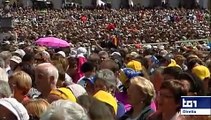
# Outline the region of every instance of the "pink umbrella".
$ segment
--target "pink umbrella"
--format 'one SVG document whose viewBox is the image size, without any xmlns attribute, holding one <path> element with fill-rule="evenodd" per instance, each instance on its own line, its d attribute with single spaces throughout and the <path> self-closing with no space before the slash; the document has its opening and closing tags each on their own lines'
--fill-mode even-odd
<svg viewBox="0 0 211 120">
<path fill-rule="evenodd" d="M 39 38 L 35 43 L 39 45 L 50 47 L 69 47 L 70 46 L 68 42 L 64 40 L 58 38 L 52 37 L 45 37 L 43 38 Z"/>
</svg>

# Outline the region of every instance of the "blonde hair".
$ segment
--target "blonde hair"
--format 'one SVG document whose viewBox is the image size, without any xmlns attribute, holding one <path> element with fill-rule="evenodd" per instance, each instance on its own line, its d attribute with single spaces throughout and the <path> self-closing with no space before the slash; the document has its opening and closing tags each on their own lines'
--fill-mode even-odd
<svg viewBox="0 0 211 120">
<path fill-rule="evenodd" d="M 14 80 L 15 85 L 19 88 L 27 91 L 28 93 L 28 91 L 32 86 L 32 80 L 30 76 L 26 73 L 23 71 L 18 71 L 14 73 L 9 77 L 10 81 L 11 79 Z"/>
<path fill-rule="evenodd" d="M 150 80 L 147 79 L 143 77 L 138 76 L 133 78 L 129 81 L 131 81 L 130 83 L 137 86 L 140 91 L 145 95 L 146 95 L 146 98 L 144 102 L 148 105 L 149 105 L 154 98 L 155 96 L 155 89 L 153 85 L 150 81 Z"/>
<path fill-rule="evenodd" d="M 28 112 L 29 115 L 31 116 L 40 118 L 41 114 L 43 114 L 48 108 L 50 104 L 45 100 L 43 99 L 36 99 L 32 100 L 29 100 L 24 103 L 23 103 Z"/>
</svg>

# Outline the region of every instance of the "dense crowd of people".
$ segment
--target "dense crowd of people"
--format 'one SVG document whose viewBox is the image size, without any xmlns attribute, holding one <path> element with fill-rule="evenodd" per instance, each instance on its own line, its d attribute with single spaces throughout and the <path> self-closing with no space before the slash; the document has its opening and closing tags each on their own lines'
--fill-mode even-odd
<svg viewBox="0 0 211 120">
<path fill-rule="evenodd" d="M 200 39 L 207 38 L 210 34 L 209 20 L 210 16 L 208 11 L 199 9 L 194 10 L 180 9 L 153 9 L 131 10 L 126 9 L 118 10 L 107 10 L 102 9 L 90 10 L 74 9 L 52 10 L 43 11 L 37 10 L 27 9 L 25 10 L 20 8 L 6 14 L 7 15 L 14 17 L 14 22 L 15 26 L 13 32 L 17 37 L 19 41 L 25 41 L 32 42 L 40 37 L 46 36 L 46 31 L 51 31 L 50 34 L 52 35 L 74 43 L 81 42 L 86 43 L 93 39 L 100 41 L 110 39 L 111 36 L 116 36 L 122 44 L 126 44 L 160 42 L 171 42 L 183 40 Z"/>
<path fill-rule="evenodd" d="M 7 13 L 1 12 L 2 16 L 12 16 L 14 19 L 14 28 L 8 32 L 11 36 L 2 37 L 0 57 L 0 120 L 210 120 L 211 116 L 195 116 L 181 115 L 181 96 L 206 96 L 211 95 L 211 56 L 209 43 L 199 42 L 195 44 L 175 45 L 174 42 L 182 40 L 197 39 L 202 39 L 210 37 L 210 32 L 209 22 L 210 16 L 208 11 L 196 9 L 192 10 L 182 9 L 143 9 L 139 10 L 127 9 L 118 10 L 98 9 L 93 10 L 71 9 L 41 11 L 29 9 L 21 9 L 7 11 Z M 56 37 L 69 42 L 69 47 L 62 48 L 39 45 L 35 44 L 35 40 L 42 37 L 51 38 Z M 166 45 L 151 45 L 146 43 L 151 43 L 170 42 Z"/>
</svg>

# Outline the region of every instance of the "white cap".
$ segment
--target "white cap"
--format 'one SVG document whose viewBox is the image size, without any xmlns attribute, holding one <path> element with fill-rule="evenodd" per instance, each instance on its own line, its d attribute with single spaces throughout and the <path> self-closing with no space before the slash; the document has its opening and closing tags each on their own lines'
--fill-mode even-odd
<svg viewBox="0 0 211 120">
<path fill-rule="evenodd" d="M 47 57 L 50 58 L 50 54 L 46 51 L 45 50 L 41 52 Z"/>
<path fill-rule="evenodd" d="M 18 49 L 13 53 L 15 53 L 19 55 L 21 55 L 19 56 L 23 58 L 25 54 L 26 54 L 24 50 L 20 49 Z"/>
<path fill-rule="evenodd" d="M 22 62 L 22 59 L 20 57 L 16 56 L 12 56 L 12 58 L 10 60 L 15 62 L 18 63 L 18 64 Z"/>
<path fill-rule="evenodd" d="M 78 84 L 72 83 L 74 84 L 72 84 L 68 86 L 66 86 L 70 89 L 71 89 L 72 92 L 77 99 L 79 96 L 87 94 L 86 90 L 80 85 Z"/>
<path fill-rule="evenodd" d="M 58 54 L 65 58 L 66 56 L 66 55 L 63 51 L 60 51 L 56 53 Z"/>
<path fill-rule="evenodd" d="M 83 54 L 83 55 L 87 54 L 87 52 L 86 48 L 83 47 L 79 47 L 77 50 L 77 54 Z"/>
<path fill-rule="evenodd" d="M 132 52 L 131 51 L 130 56 L 135 58 L 139 57 L 139 54 L 136 52 Z"/>
<path fill-rule="evenodd" d="M 69 56 L 75 58 L 77 54 L 77 51 L 73 49 L 70 51 L 70 52 Z"/>
<path fill-rule="evenodd" d="M 112 56 L 116 55 L 120 56 L 122 55 L 118 52 L 114 52 L 110 55 Z"/>
<path fill-rule="evenodd" d="M 6 108 L 14 114 L 17 118 L 17 120 L 29 120 L 29 116 L 25 107 L 15 99 L 13 98 L 3 98 L 1 99 L 0 100 L 0 105 L 4 106 Z"/>
</svg>

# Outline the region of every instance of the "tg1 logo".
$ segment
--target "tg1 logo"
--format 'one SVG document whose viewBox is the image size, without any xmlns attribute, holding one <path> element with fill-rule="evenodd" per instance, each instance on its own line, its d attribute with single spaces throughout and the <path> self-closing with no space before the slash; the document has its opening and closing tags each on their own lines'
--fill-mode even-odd
<svg viewBox="0 0 211 120">
<path fill-rule="evenodd" d="M 182 102 L 182 107 L 185 108 L 191 108 L 195 107 L 196 109 L 197 105 L 197 101 L 195 100 L 185 100 L 183 97 Z"/>
</svg>

